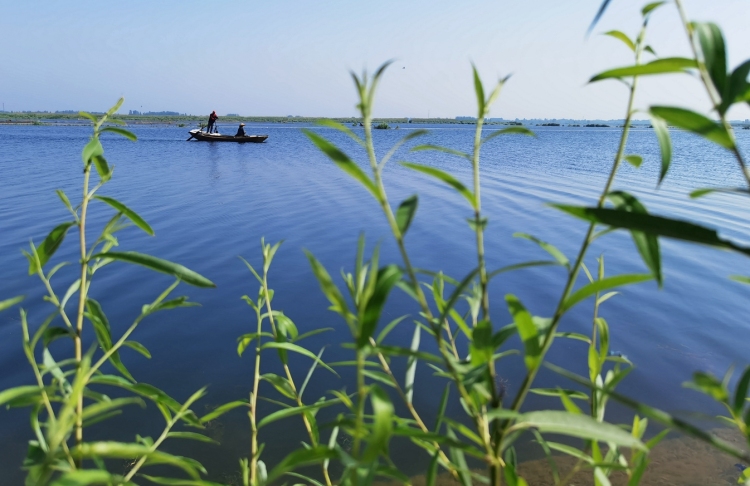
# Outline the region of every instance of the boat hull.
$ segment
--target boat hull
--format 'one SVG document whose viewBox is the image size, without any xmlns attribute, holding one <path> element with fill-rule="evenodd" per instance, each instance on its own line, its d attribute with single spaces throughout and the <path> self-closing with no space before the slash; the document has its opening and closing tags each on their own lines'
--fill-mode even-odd
<svg viewBox="0 0 750 486">
<path fill-rule="evenodd" d="M 215 134 L 211 134 L 195 129 L 190 131 L 191 137 L 198 141 L 219 142 L 246 143 L 263 143 L 268 137 L 268 135 L 249 135 L 237 137 L 228 135 Z"/>
</svg>

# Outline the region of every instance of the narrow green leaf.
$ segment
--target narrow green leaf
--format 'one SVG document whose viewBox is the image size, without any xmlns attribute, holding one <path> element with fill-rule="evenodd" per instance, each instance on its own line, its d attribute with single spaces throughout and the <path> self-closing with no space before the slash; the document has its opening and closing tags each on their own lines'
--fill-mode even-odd
<svg viewBox="0 0 750 486">
<path fill-rule="evenodd" d="M 412 221 L 418 206 L 418 196 L 415 194 L 404 200 L 399 206 L 395 215 L 398 228 L 402 236 L 405 235 Z"/>
<path fill-rule="evenodd" d="M 59 327 L 52 327 L 45 330 L 42 337 L 43 345 L 45 348 L 49 347 L 49 344 L 60 338 L 65 337 L 70 337 L 71 339 L 75 339 L 76 335 L 71 329 Z"/>
<path fill-rule="evenodd" d="M 590 440 L 610 443 L 634 449 L 647 450 L 642 442 L 620 427 L 607 423 L 599 422 L 590 416 L 558 411 L 539 411 L 522 414 L 510 429 L 522 429 L 535 428 L 544 433 L 555 433 Z"/>
<path fill-rule="evenodd" d="M 191 307 L 200 306 L 200 304 L 196 302 L 189 302 L 187 296 L 182 296 L 177 298 L 165 301 L 160 302 L 155 305 L 148 305 L 143 307 L 147 309 L 145 313 L 151 314 L 155 312 L 177 308 L 186 307 Z"/>
<path fill-rule="evenodd" d="M 729 394 L 724 384 L 717 378 L 709 373 L 701 372 L 695 372 L 693 376 L 693 382 L 685 382 L 684 386 L 697 390 L 710 396 L 720 403 L 728 404 L 729 398 Z"/>
<path fill-rule="evenodd" d="M 71 227 L 77 224 L 74 222 L 65 222 L 55 227 L 48 235 L 36 250 L 41 267 L 43 267 L 55 253 L 62 243 L 70 227 Z M 34 274 L 41 269 L 38 269 L 36 263 L 32 258 L 29 269 L 29 276 Z"/>
<path fill-rule="evenodd" d="M 471 204 L 472 208 L 476 206 L 476 202 L 473 193 L 460 182 L 448 173 L 436 168 L 424 165 L 405 162 L 401 162 L 404 166 L 431 176 L 440 180 L 452 187 L 466 199 Z"/>
<path fill-rule="evenodd" d="M 534 388 L 529 390 L 532 393 L 545 396 L 552 396 L 559 397 L 563 394 L 567 395 L 570 399 L 588 400 L 589 399 L 588 395 L 582 392 L 575 390 L 570 389 L 552 388 Z"/>
<path fill-rule="evenodd" d="M 502 135 L 511 134 L 516 134 L 525 135 L 529 136 L 534 137 L 536 136 L 534 132 L 524 127 L 520 126 L 512 126 L 506 128 L 494 131 L 483 139 L 482 139 L 481 143 L 482 145 L 495 138 Z"/>
<path fill-rule="evenodd" d="M 641 257 L 646 265 L 652 272 L 659 285 L 663 285 L 663 277 L 661 267 L 661 258 L 659 242 L 657 236 L 638 231 L 631 231 L 631 236 Z M 614 204 L 617 209 L 642 214 L 648 214 L 646 209 L 637 198 L 626 192 L 622 191 L 612 191 L 607 196 Z"/>
<path fill-rule="evenodd" d="M 84 147 L 82 151 L 82 159 L 85 166 L 88 166 L 90 162 L 94 157 L 103 155 L 103 148 L 98 138 L 99 137 L 92 137 L 88 143 Z"/>
<path fill-rule="evenodd" d="M 371 385 L 370 392 L 371 405 L 374 418 L 372 428 L 368 438 L 368 443 L 362 458 L 362 460 L 367 462 L 374 461 L 379 455 L 387 450 L 388 443 L 390 439 L 393 427 L 394 407 L 387 394 L 377 385 Z"/>
<path fill-rule="evenodd" d="M 288 455 L 273 468 L 268 474 L 266 484 L 270 484 L 288 472 L 295 468 L 311 464 L 321 463 L 325 460 L 335 459 L 338 455 L 336 451 L 325 446 L 316 446 L 308 449 L 300 449 L 293 452 Z"/>
<path fill-rule="evenodd" d="M 351 160 L 348 156 L 327 140 L 314 132 L 310 130 L 303 129 L 303 133 L 323 152 L 340 168 L 349 175 L 358 181 L 378 200 L 380 200 L 379 192 L 373 181 L 366 175 L 358 165 Z"/>
<path fill-rule="evenodd" d="M 313 271 L 320 285 L 323 292 L 331 303 L 331 310 L 340 314 L 347 322 L 351 327 L 350 320 L 351 313 L 349 310 L 346 301 L 341 293 L 332 280 L 329 274 L 325 268 L 309 251 L 305 250 L 307 256 Z"/>
<path fill-rule="evenodd" d="M 548 446 L 552 449 L 558 451 L 576 458 L 581 460 L 588 464 L 594 464 L 593 458 L 576 448 L 572 446 L 565 444 L 555 442 L 547 441 Z"/>
<path fill-rule="evenodd" d="M 103 155 L 94 155 L 92 159 L 97 172 L 102 182 L 106 182 L 111 179 L 112 172 L 106 160 Z"/>
<path fill-rule="evenodd" d="M 643 159 L 641 156 L 637 155 L 627 155 L 623 158 L 633 166 L 637 168 L 638 168 L 642 165 Z"/>
<path fill-rule="evenodd" d="M 723 97 L 726 91 L 727 79 L 727 66 L 725 42 L 720 28 L 715 23 L 709 23 L 693 22 L 693 31 L 697 36 L 703 57 L 705 66 L 718 93 Z"/>
<path fill-rule="evenodd" d="M 539 266 L 559 265 L 561 263 L 558 261 L 552 261 L 546 260 L 544 261 L 534 261 L 524 262 L 517 264 L 509 265 L 489 272 L 488 276 L 488 280 L 490 280 L 496 276 L 503 273 L 520 269 Z"/>
<path fill-rule="evenodd" d="M 656 9 L 666 3 L 665 1 L 655 1 L 657 2 L 652 2 L 644 6 L 641 11 L 642 15 L 645 17 L 647 16 Z"/>
<path fill-rule="evenodd" d="M 635 52 L 636 48 L 634 43 L 627 35 L 622 32 L 618 30 L 613 30 L 603 33 L 603 35 L 610 36 L 617 39 L 621 41 L 633 52 Z"/>
<path fill-rule="evenodd" d="M 697 67 L 696 63 L 693 59 L 674 57 L 676 58 L 668 58 L 658 59 L 645 64 L 617 68 L 605 71 L 591 78 L 590 83 L 606 79 L 628 77 L 632 76 L 653 75 L 684 72 L 688 69 Z"/>
<path fill-rule="evenodd" d="M 122 345 L 132 349 L 136 351 L 145 357 L 149 359 L 151 358 L 151 354 L 145 346 L 135 341 L 124 341 Z"/>
<path fill-rule="evenodd" d="M 480 320 L 472 330 L 470 346 L 471 362 L 473 366 L 479 366 L 488 363 L 492 357 L 494 349 L 493 345 L 492 324 L 486 320 Z"/>
<path fill-rule="evenodd" d="M 691 132 L 701 136 L 727 149 L 733 149 L 735 145 L 730 134 L 724 126 L 698 113 L 683 108 L 660 106 L 652 106 L 649 111 L 654 115 L 677 127 Z"/>
<path fill-rule="evenodd" d="M 117 112 L 124 102 L 124 97 L 120 97 L 116 103 L 106 112 L 105 117 L 109 117 L 113 115 Z"/>
<path fill-rule="evenodd" d="M 100 485 L 111 485 L 115 484 L 125 486 L 135 486 L 135 483 L 130 481 L 124 482 L 121 476 L 111 474 L 104 470 L 92 469 L 90 470 L 76 470 L 66 472 L 49 484 L 52 486 L 77 486 Z"/>
<path fill-rule="evenodd" d="M 270 349 L 268 348 L 280 349 L 298 353 L 308 357 L 314 360 L 317 360 L 317 356 L 308 350 L 298 345 L 292 343 L 286 342 L 269 342 L 262 345 L 260 349 Z M 333 373 L 334 375 L 338 376 L 338 374 L 329 366 L 322 361 L 319 361 L 320 366 L 321 366 Z"/>
<path fill-rule="evenodd" d="M 296 399 L 297 395 L 290 385 L 289 381 L 285 378 L 272 373 L 267 373 L 260 376 L 261 379 L 266 381 L 272 385 L 277 391 L 288 398 L 292 399 Z"/>
<path fill-rule="evenodd" d="M 25 296 L 19 296 L 0 301 L 0 311 L 6 310 L 7 309 L 19 303 L 24 300 Z"/>
<path fill-rule="evenodd" d="M 437 477 L 438 470 L 439 450 L 436 450 L 432 457 L 427 470 L 425 482 L 426 486 L 435 486 Z"/>
<path fill-rule="evenodd" d="M 474 83 L 474 87 L 477 100 L 478 112 L 479 114 L 478 119 L 484 118 L 486 111 L 484 89 L 476 67 L 472 64 L 473 79 Z"/>
<path fill-rule="evenodd" d="M 204 424 L 219 417 L 232 410 L 239 407 L 247 407 L 249 403 L 245 400 L 240 400 L 227 403 L 218 407 L 211 412 L 200 418 L 200 423 Z"/>
<path fill-rule="evenodd" d="M 738 102 L 750 102 L 750 84 L 747 80 L 750 70 L 750 60 L 743 63 L 734 70 L 729 78 L 725 95 L 723 95 L 722 102 L 718 109 L 720 114 L 724 115 L 731 105 Z"/>
<path fill-rule="evenodd" d="M 535 243 L 548 253 L 562 266 L 569 267 L 569 261 L 567 257 L 558 249 L 555 246 L 541 240 L 531 235 L 524 233 L 517 232 L 513 234 L 513 238 L 514 237 L 526 239 Z"/>
<path fill-rule="evenodd" d="M 405 391 L 407 402 L 411 404 L 413 398 L 415 374 L 416 374 L 417 359 L 414 355 L 408 358 L 405 379 Z M 420 343 L 420 336 L 421 326 L 415 326 L 415 328 L 410 348 L 413 351 L 418 351 Z"/>
<path fill-rule="evenodd" d="M 464 152 L 449 148 L 435 145 L 425 144 L 411 148 L 411 152 L 424 151 L 437 151 L 453 155 L 469 160 L 471 160 L 471 156 Z"/>
<path fill-rule="evenodd" d="M 315 122 L 320 126 L 332 128 L 346 134 L 347 135 L 354 140 L 359 144 L 363 146 L 365 145 L 364 141 L 358 136 L 350 129 L 344 125 L 340 123 L 330 119 L 322 119 Z"/>
<path fill-rule="evenodd" d="M 99 343 L 102 350 L 107 352 L 112 348 L 113 344 L 109 322 L 100 304 L 96 301 L 92 299 L 86 299 L 86 306 L 88 311 L 87 316 L 92 324 Z M 110 355 L 109 360 L 114 367 L 127 378 L 133 382 L 136 381 L 127 369 L 119 356 L 119 352 L 116 351 Z"/>
<path fill-rule="evenodd" d="M 321 360 L 322 355 L 325 349 L 323 346 L 317 355 L 316 359 L 311 366 L 299 390 L 299 396 L 301 402 L 302 397 L 312 375 L 317 365 Z"/>
<path fill-rule="evenodd" d="M 698 198 L 713 193 L 721 193 L 738 194 L 744 196 L 750 195 L 750 190 L 746 188 L 740 187 L 735 188 L 705 188 L 697 189 L 691 192 L 690 195 L 691 198 Z"/>
<path fill-rule="evenodd" d="M 30 386 L 21 386 L 8 389 L 0 391 L 0 405 L 3 405 L 11 401 L 24 397 L 38 395 L 41 393 L 41 389 L 37 386 Z"/>
<path fill-rule="evenodd" d="M 673 416 L 661 410 L 651 407 L 613 391 L 591 383 L 588 379 L 568 371 L 563 368 L 547 363 L 546 367 L 554 372 L 594 391 L 599 391 L 605 393 L 611 398 L 633 409 L 640 415 L 648 418 L 691 437 L 698 439 L 727 454 L 745 461 L 750 462 L 750 454 L 745 452 L 705 431 L 700 428 Z"/>
<path fill-rule="evenodd" d="M 136 264 L 149 268 L 153 270 L 174 276 L 187 283 L 199 287 L 217 287 L 214 283 L 197 273 L 181 265 L 152 256 L 132 251 L 126 252 L 114 252 L 100 253 L 92 256 L 91 259 L 101 258 L 112 259 L 129 263 Z"/>
<path fill-rule="evenodd" d="M 194 440 L 207 443 L 215 444 L 219 444 L 219 442 L 205 435 L 193 432 L 181 431 L 174 431 L 168 433 L 167 438 L 176 438 L 183 439 Z"/>
<path fill-rule="evenodd" d="M 134 211 L 115 199 L 110 197 L 94 195 L 94 198 L 106 203 L 128 218 L 138 227 L 148 234 L 154 236 L 155 234 L 152 228 Z"/>
<path fill-rule="evenodd" d="M 666 122 L 661 118 L 651 113 L 651 122 L 660 147 L 661 159 L 661 166 L 658 184 L 661 184 L 670 167 L 672 155 L 672 148 L 671 137 Z"/>
<path fill-rule="evenodd" d="M 750 256 L 750 248 L 742 247 L 728 240 L 721 239 L 715 230 L 700 226 L 689 222 L 650 215 L 605 208 L 582 207 L 555 204 L 551 206 L 576 217 L 588 221 L 620 228 L 640 231 L 665 237 L 733 250 Z"/>
<path fill-rule="evenodd" d="M 532 319 L 531 315 L 526 309 L 517 297 L 511 294 L 507 294 L 505 298 L 510 313 L 517 327 L 519 335 L 523 341 L 525 353 L 524 359 L 527 369 L 532 370 L 537 368 L 541 361 L 541 349 L 538 334 L 538 330 Z"/>
<path fill-rule="evenodd" d="M 306 412 L 316 411 L 320 409 L 341 403 L 339 398 L 328 400 L 320 401 L 313 404 L 300 407 L 293 407 L 279 410 L 268 415 L 261 420 L 258 424 L 259 429 L 269 424 L 288 417 L 303 414 Z"/>
<path fill-rule="evenodd" d="M 145 403 L 140 397 L 127 397 L 125 398 L 117 398 L 92 404 L 87 406 L 83 410 L 83 419 L 87 420 L 98 415 L 107 413 L 114 409 L 119 409 L 127 405 L 138 405 L 145 409 Z"/>
<path fill-rule="evenodd" d="M 361 323 L 360 331 L 356 343 L 358 348 L 362 348 L 370 344 L 370 339 L 373 335 L 388 295 L 394 286 L 401 278 L 401 270 L 395 265 L 388 265 L 378 270 L 374 290 L 366 305 Z"/>
<path fill-rule="evenodd" d="M 383 329 L 378 335 L 376 339 L 376 343 L 380 344 L 390 332 L 393 328 L 409 316 L 405 315 L 397 318 L 393 320 L 387 325 Z"/>
<path fill-rule="evenodd" d="M 137 136 L 128 130 L 116 127 L 106 127 L 102 129 L 101 128 L 101 132 L 110 132 L 115 133 L 124 137 L 132 141 L 137 141 Z"/>
<path fill-rule="evenodd" d="M 566 312 L 571 308 L 585 299 L 601 291 L 619 287 L 626 285 L 644 282 L 654 279 L 651 274 L 623 274 L 594 281 L 582 287 L 568 297 L 563 305 L 563 311 Z"/>
<path fill-rule="evenodd" d="M 203 480 L 181 479 L 165 477 L 157 477 L 140 473 L 140 476 L 153 483 L 166 486 L 224 486 L 223 484 L 210 481 Z M 112 483 L 116 485 L 120 483 Z M 135 483 L 127 483 L 131 485 Z"/>
<path fill-rule="evenodd" d="M 736 414 L 741 414 L 744 408 L 744 404 L 747 397 L 748 390 L 750 387 L 750 366 L 745 368 L 745 369 L 740 379 L 737 384 L 734 399 L 733 407 Z"/>
</svg>

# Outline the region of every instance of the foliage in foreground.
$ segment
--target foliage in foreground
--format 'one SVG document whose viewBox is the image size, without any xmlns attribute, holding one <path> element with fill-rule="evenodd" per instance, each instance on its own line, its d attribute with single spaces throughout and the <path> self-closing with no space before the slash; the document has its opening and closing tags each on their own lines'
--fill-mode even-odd
<svg viewBox="0 0 750 486">
<path fill-rule="evenodd" d="M 698 74 L 719 120 L 678 107 L 654 106 L 647 108 L 661 149 L 660 183 L 669 172 L 672 148 L 667 124 L 693 132 L 733 153 L 749 188 L 704 188 L 691 193 L 697 198 L 719 191 L 744 196 L 750 189 L 750 177 L 726 115 L 732 104 L 750 102 L 750 60 L 728 73 L 723 35 L 716 25 L 689 22 L 679 1 L 675 2 L 694 55 L 690 58 L 659 58 L 645 41 L 649 18 L 664 2 L 645 5 L 641 29 L 634 39 L 619 31 L 606 32 L 633 52 L 634 64 L 602 72 L 590 81 L 619 80 L 628 87 L 625 121 L 607 182 L 593 206 L 552 205 L 586 223 L 588 229 L 576 255 L 571 259 L 551 244 L 526 234 L 515 235 L 539 246 L 549 258 L 491 270 L 486 267 L 484 233 L 489 220 L 482 211 L 480 152 L 494 138 L 515 135 L 534 136 L 527 128 L 515 126 L 485 133 L 482 123 L 508 78 L 487 90 L 474 70 L 478 112 L 472 153 L 431 145 L 415 145 L 411 151 L 441 151 L 463 159 L 473 168 L 472 184 L 466 185 L 448 173 L 428 165 L 401 162 L 406 167 L 447 184 L 465 199 L 469 228 L 476 242 L 476 268 L 460 280 L 414 268 L 405 238 L 419 206 L 416 194 L 392 206 L 383 179 L 384 168 L 399 148 L 426 133 L 413 130 L 380 159 L 375 156 L 371 115 L 376 89 L 387 63 L 372 76 L 354 76 L 364 128 L 364 140 L 337 121 L 322 124 L 347 134 L 364 149 L 370 173 L 313 129 L 305 132 L 313 144 L 368 191 L 384 215 L 401 256 L 400 263 L 381 263 L 377 249 L 367 258 L 361 237 L 352 270 L 338 283 L 314 255 L 308 254 L 311 268 L 331 306 L 351 331 L 350 362 L 325 363 L 322 353 L 302 347 L 302 340 L 327 328 L 300 334 L 295 323 L 274 306 L 268 275 L 279 245 L 262 242 L 262 266 L 246 265 L 259 284 L 256 297 L 243 297 L 256 316 L 256 328 L 238 338 L 238 355 L 254 350 L 254 371 L 248 399 L 227 403 L 200 418 L 190 408 L 206 393 L 202 388 L 182 402 L 132 376 L 119 354 L 125 346 L 149 357 L 148 349 L 130 337 L 142 321 L 161 311 L 193 305 L 186 297 L 169 297 L 181 282 L 200 287 L 213 287 L 212 281 L 178 264 L 132 251 L 119 252 L 116 233 L 130 223 L 153 236 L 153 229 L 128 205 L 98 192 L 113 176 L 98 136 L 107 130 L 135 140 L 131 132 L 108 124 L 123 100 L 99 118 L 88 115 L 94 127 L 90 142 L 83 148 L 83 191 L 76 207 L 62 191 L 57 192 L 72 218 L 56 226 L 42 243 L 28 248 L 29 273 L 40 277 L 54 311 L 41 323 L 30 324 L 22 309 L 23 347 L 37 383 L 0 392 L 0 404 L 29 408 L 33 433 L 24 467 L 29 485 L 135 484 L 136 479 L 158 484 L 188 485 L 213 484 L 201 478 L 207 472 L 196 460 L 163 452 L 163 444 L 172 438 L 213 442 L 199 431 L 207 423 L 234 409 L 246 409 L 250 420 L 250 455 L 240 463 L 243 484 L 256 486 L 291 479 L 318 485 L 347 484 L 364 485 L 382 477 L 410 482 L 390 459 L 388 445 L 392 437 L 407 437 L 430 458 L 426 484 L 434 484 L 438 473 L 445 470 L 462 484 L 527 485 L 517 471 L 514 444 L 526 434 L 533 434 L 549 459 L 556 485 L 569 484 L 574 472 L 589 469 L 597 485 L 608 485 L 612 473 L 626 474 L 630 485 L 638 485 L 648 465 L 648 453 L 670 429 L 684 432 L 746 462 L 749 455 L 687 423 L 615 392 L 633 364 L 609 351 L 610 329 L 600 309 L 623 286 L 654 280 L 662 285 L 660 238 L 672 238 L 750 255 L 750 250 L 699 224 L 652 215 L 631 193 L 610 190 L 622 161 L 639 167 L 643 156 L 625 153 L 639 77 L 681 72 Z M 137 264 L 175 277 L 175 282 L 146 306 L 122 336 L 115 337 L 101 304 L 89 297 L 94 275 L 107 266 L 124 263 Z M 565 278 L 552 316 L 537 316 L 513 294 L 506 295 L 491 318 L 490 281 L 505 273 L 542 265 L 558 266 Z M 165 426 L 158 438 L 136 436 L 134 442 L 86 441 L 86 427 L 116 417 L 125 406 L 142 405 L 152 401 L 164 416 Z M 723 420 L 738 429 L 750 441 L 748 398 L 750 368 L 746 368 L 730 391 L 731 370 L 722 380 L 699 371 L 687 385 L 711 396 L 728 410 Z M 646 269 L 645 273 L 606 276 L 603 256 L 591 270 L 584 262 L 591 243 L 615 230 L 628 230 Z M 309 440 L 269 469 L 263 459 L 262 429 L 282 419 L 303 425 Z M 413 339 L 408 347 L 387 344 L 388 335 L 404 318 L 382 325 L 380 312 L 396 288 L 412 297 L 420 318 L 413 323 Z M 435 424 L 427 425 L 414 405 L 415 369 L 421 361 L 446 381 Z M 47 268 L 71 227 L 78 230 L 80 277 L 58 292 L 52 278 L 65 263 Z M 579 376 L 545 361 L 556 339 L 575 339 L 584 347 L 589 376 Z M 314 372 L 333 373 L 345 365 L 357 371 L 353 394 L 342 385 L 321 398 L 304 395 Z M 502 361 L 520 355 L 527 371 L 515 395 L 509 398 L 497 378 Z M 560 331 L 560 321 L 573 307 L 593 301 L 590 335 Z M 90 207 L 115 211 L 93 242 L 87 240 L 86 221 Z M 606 406 L 613 399 L 635 410 L 633 423 L 626 426 L 606 422 Z M 529 392 L 560 398 L 560 410 L 521 411 Z M 565 378 L 557 388 L 534 388 L 535 378 L 544 365 Z M 306 356 L 312 363 L 301 383 L 289 369 L 289 352 Z M 565 475 L 557 469 L 553 452 L 574 456 L 578 464 Z M 448 417 L 446 408 L 451 396 L 457 396 L 467 417 Z M 72 356 L 53 356 L 52 343 L 63 339 L 72 344 Z M 340 412 L 333 423 L 318 424 L 317 413 L 327 406 Z M 176 477 L 157 477 L 147 473 L 150 466 L 172 466 Z M 258 416 L 258 399 L 270 400 L 280 408 L 267 416 Z M 406 377 L 396 377 L 390 368 L 393 359 L 407 359 Z M 282 364 L 283 375 L 264 372 L 269 353 Z M 580 447 L 547 439 L 549 433 L 579 439 Z M 83 333 L 93 333 L 99 346 L 84 353 Z M 649 420 L 667 428 L 645 441 Z M 124 473 L 112 473 L 114 461 L 128 460 Z M 0 301 L 0 310 L 16 305 L 22 297 Z M 393 400 L 401 401 L 409 414 L 399 417 Z M 313 478 L 298 473 L 300 466 L 314 466 Z M 468 465 L 471 459 L 486 467 L 485 475 Z M 521 338 L 520 350 L 508 345 L 513 335 Z M 351 448 L 342 448 L 340 437 L 351 438 Z M 750 277 L 731 276 L 734 281 L 750 284 Z M 739 481 L 750 483 L 750 468 Z M 112 387 L 126 392 L 109 397 Z M 426 352 L 425 338 L 435 342 Z M 93 173 L 99 182 L 90 188 Z"/>
</svg>

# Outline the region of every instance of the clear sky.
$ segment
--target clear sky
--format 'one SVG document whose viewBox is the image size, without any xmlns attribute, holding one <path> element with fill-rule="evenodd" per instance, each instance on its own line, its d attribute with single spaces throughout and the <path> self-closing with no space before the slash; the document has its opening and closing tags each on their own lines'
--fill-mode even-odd
<svg viewBox="0 0 750 486">
<path fill-rule="evenodd" d="M 623 85 L 615 81 L 586 85 L 587 79 L 603 69 L 632 63 L 632 53 L 618 41 L 598 34 L 616 28 L 634 36 L 638 29 L 641 1 L 615 0 L 591 36 L 584 36 L 601 0 L 399 0 L 149 1 L 144 0 L 55 2 L 0 0 L 0 30 L 4 48 L 0 49 L 0 100 L 7 110 L 104 110 L 120 96 L 127 98 L 123 110 L 176 111 L 194 114 L 235 113 L 246 115 L 354 116 L 355 95 L 348 72 L 374 69 L 386 59 L 397 59 L 386 75 L 376 104 L 375 117 L 450 117 L 476 114 L 470 64 L 473 60 L 487 84 L 507 74 L 513 74 L 491 116 L 509 118 L 622 118 L 626 93 Z M 684 0 L 690 16 L 696 20 L 714 20 L 724 29 L 732 68 L 750 57 L 750 0 Z M 639 106 L 657 101 L 707 109 L 706 99 L 696 81 L 684 75 L 643 80 Z M 672 4 L 654 13 L 649 39 L 660 56 L 686 55 L 688 47 Z M 729 113 L 733 119 L 750 118 L 747 107 Z"/>
</svg>

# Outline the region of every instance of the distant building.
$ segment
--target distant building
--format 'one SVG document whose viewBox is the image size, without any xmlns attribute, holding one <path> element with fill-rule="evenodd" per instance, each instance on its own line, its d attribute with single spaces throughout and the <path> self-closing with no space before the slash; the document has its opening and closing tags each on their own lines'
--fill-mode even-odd
<svg viewBox="0 0 750 486">
<path fill-rule="evenodd" d="M 141 112 L 140 112 L 136 110 L 129 110 L 128 114 L 131 115 L 141 115 Z"/>
<path fill-rule="evenodd" d="M 143 113 L 143 115 L 148 116 L 178 116 L 181 114 L 180 113 L 172 111 L 160 111 L 158 112 L 149 112 Z"/>
<path fill-rule="evenodd" d="M 238 117 L 241 115 L 234 113 L 229 113 L 225 116 L 230 117 Z"/>
</svg>

